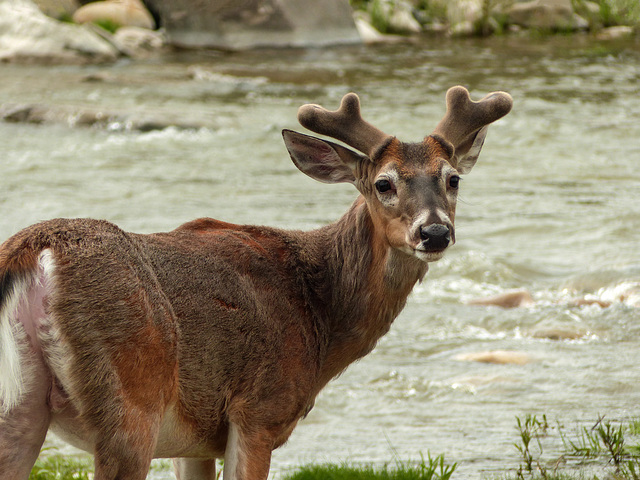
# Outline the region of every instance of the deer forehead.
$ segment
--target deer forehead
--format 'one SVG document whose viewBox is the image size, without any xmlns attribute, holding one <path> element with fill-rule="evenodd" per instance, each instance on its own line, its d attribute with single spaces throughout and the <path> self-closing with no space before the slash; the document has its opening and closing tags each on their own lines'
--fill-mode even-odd
<svg viewBox="0 0 640 480">
<path fill-rule="evenodd" d="M 450 145 L 444 144 L 437 138 L 428 135 L 423 142 L 415 143 L 404 143 L 394 138 L 383 152 L 375 159 L 375 163 L 379 165 L 378 173 L 384 172 L 388 173 L 393 172 L 398 179 L 405 181 L 413 178 L 426 176 L 433 177 L 440 177 L 448 168 L 452 169 L 449 162 L 452 152 Z"/>
</svg>

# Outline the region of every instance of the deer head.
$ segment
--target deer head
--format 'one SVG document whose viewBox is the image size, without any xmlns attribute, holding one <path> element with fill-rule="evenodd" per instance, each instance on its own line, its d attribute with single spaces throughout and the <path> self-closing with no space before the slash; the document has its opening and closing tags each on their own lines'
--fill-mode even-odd
<svg viewBox="0 0 640 480">
<path fill-rule="evenodd" d="M 381 232 L 388 246 L 425 262 L 435 261 L 441 258 L 447 247 L 455 242 L 454 219 L 460 176 L 469 172 L 476 162 L 485 138 L 488 125 L 507 114 L 512 106 L 512 97 L 504 92 L 493 92 L 477 102 L 472 101 L 465 87 L 458 86 L 450 88 L 446 96 L 447 112 L 431 134 L 418 143 L 405 143 L 379 130 L 361 117 L 359 97 L 353 93 L 345 95 L 338 110 L 329 111 L 317 105 L 304 105 L 299 109 L 298 118 L 301 125 L 312 131 L 341 141 L 362 153 L 332 142 L 288 130 L 283 131 L 284 141 L 294 163 L 303 173 L 321 182 L 334 183 L 346 182 L 355 185 L 365 199 L 377 231 Z"/>
</svg>

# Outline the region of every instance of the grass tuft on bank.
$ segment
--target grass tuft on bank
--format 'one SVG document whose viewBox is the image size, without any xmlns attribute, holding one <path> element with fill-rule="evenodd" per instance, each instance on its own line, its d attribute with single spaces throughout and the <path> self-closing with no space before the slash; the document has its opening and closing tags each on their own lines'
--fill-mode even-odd
<svg viewBox="0 0 640 480">
<path fill-rule="evenodd" d="M 93 462 L 87 458 L 82 458 L 66 457 L 59 454 L 48 454 L 40 457 L 37 461 L 29 476 L 29 480 L 93 480 Z"/>
<path fill-rule="evenodd" d="M 420 463 L 415 464 L 398 462 L 392 466 L 387 465 L 380 467 L 369 465 L 354 466 L 345 464 L 339 465 L 335 464 L 315 465 L 304 466 L 299 468 L 294 472 L 284 477 L 284 480 L 449 480 L 457 467 L 455 463 L 450 465 L 445 463 L 444 456 L 440 455 L 434 458 L 429 455 L 426 460 L 423 456 Z"/>
</svg>

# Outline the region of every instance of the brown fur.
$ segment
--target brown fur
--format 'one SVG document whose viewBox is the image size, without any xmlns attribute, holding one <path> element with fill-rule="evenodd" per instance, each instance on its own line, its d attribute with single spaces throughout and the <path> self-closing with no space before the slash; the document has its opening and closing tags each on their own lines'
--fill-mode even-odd
<svg viewBox="0 0 640 480">
<path fill-rule="evenodd" d="M 393 138 L 382 146 L 375 162 L 341 146 L 286 131 L 284 140 L 298 168 L 321 181 L 346 181 L 356 184 L 362 194 L 339 221 L 311 232 L 289 231 L 259 226 L 236 225 L 211 219 L 196 219 L 170 232 L 145 235 L 127 233 L 108 222 L 85 219 L 47 221 L 25 229 L 0 246 L 0 294 L 7 296 L 18 278 L 31 275 L 44 248 L 51 250 L 54 264 L 46 293 L 44 318 L 20 318 L 35 322 L 36 340 L 43 347 L 39 372 L 50 377 L 65 402 L 52 418 L 55 427 L 82 441 L 96 456 L 96 480 L 143 479 L 154 454 L 203 459 L 176 464 L 180 476 L 214 477 L 212 457 L 229 456 L 229 470 L 224 478 L 263 480 L 268 474 L 271 451 L 285 442 L 300 418 L 307 414 L 320 390 L 351 363 L 370 352 L 401 311 L 413 286 L 425 276 L 427 265 L 444 251 L 424 253 L 421 228 L 438 222 L 452 228 L 456 192 L 446 182 L 455 172 L 448 163 L 452 151 L 446 138 L 429 137 L 422 143 L 404 144 Z M 391 199 L 376 191 L 375 183 L 382 171 L 397 183 Z M 3 435 L 0 430 L 0 477 L 19 471 L 3 448 Z M 0 417 L 0 427 L 18 422 L 10 413 Z"/>
</svg>

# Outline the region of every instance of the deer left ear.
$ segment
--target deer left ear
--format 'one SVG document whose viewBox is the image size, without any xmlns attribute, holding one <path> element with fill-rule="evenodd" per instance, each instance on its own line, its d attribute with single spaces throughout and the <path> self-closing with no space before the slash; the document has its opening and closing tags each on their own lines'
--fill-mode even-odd
<svg viewBox="0 0 640 480">
<path fill-rule="evenodd" d="M 354 172 L 358 162 L 369 159 L 367 157 L 334 143 L 289 130 L 283 130 L 283 139 L 293 162 L 298 169 L 310 177 L 324 183 L 350 183 L 355 184 L 356 180 Z"/>
<path fill-rule="evenodd" d="M 467 145 L 460 146 L 454 153 L 454 159 L 455 167 L 460 174 L 465 174 L 469 173 L 476 163 L 481 151 L 488 130 L 488 126 L 485 126 L 478 131 L 473 139 L 469 141 Z"/>
</svg>

